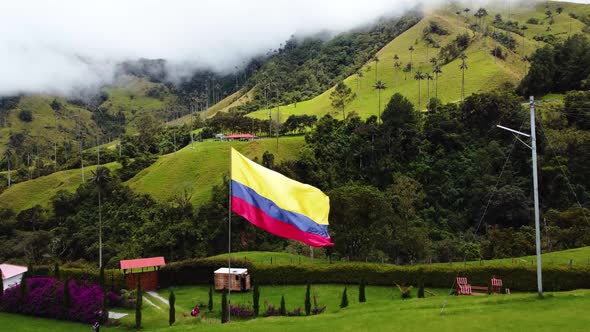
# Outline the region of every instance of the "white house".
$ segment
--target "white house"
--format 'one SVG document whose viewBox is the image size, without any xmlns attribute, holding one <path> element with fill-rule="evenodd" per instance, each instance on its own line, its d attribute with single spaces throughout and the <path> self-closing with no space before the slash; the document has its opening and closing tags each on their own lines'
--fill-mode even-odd
<svg viewBox="0 0 590 332">
<path fill-rule="evenodd" d="M 0 264 L 0 272 L 3 282 L 4 291 L 5 290 L 10 287 L 20 284 L 21 281 L 24 274 L 28 270 L 27 267 L 8 264 Z"/>
</svg>

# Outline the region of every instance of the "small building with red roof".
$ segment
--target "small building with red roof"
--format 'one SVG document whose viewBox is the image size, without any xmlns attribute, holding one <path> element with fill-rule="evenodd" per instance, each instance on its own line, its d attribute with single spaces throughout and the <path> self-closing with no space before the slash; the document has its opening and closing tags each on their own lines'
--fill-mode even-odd
<svg viewBox="0 0 590 332">
<path fill-rule="evenodd" d="M 3 283 L 3 291 L 9 288 L 20 284 L 24 274 L 28 271 L 27 267 L 9 264 L 0 264 L 0 272 Z"/>
<path fill-rule="evenodd" d="M 257 137 L 251 134 L 231 134 L 233 135 L 225 136 L 221 139 L 229 141 L 238 140 L 246 141 L 247 140 L 251 141 L 255 139 Z"/>
<path fill-rule="evenodd" d="M 137 282 L 140 278 L 142 290 L 156 290 L 159 286 L 158 270 L 159 270 L 161 266 L 165 266 L 165 261 L 163 256 L 158 257 L 144 258 L 126 260 L 120 260 L 120 269 L 123 270 L 126 284 L 130 290 L 137 288 Z"/>
</svg>

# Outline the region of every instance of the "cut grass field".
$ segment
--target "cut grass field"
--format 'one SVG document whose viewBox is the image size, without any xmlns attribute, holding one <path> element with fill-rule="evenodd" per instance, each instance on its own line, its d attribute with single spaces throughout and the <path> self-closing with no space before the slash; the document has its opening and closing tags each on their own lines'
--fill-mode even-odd
<svg viewBox="0 0 590 332">
<path fill-rule="evenodd" d="M 349 307 L 343 308 L 339 306 L 344 285 L 312 285 L 312 292 L 318 296 L 319 305 L 326 305 L 326 311 L 321 315 L 305 317 L 264 317 L 243 321 L 234 319 L 230 324 L 220 324 L 220 293 L 214 293 L 214 312 L 206 313 L 206 307 L 200 307 L 204 317 L 200 320 L 189 315 L 191 309 L 196 305 L 208 303 L 208 286 L 181 287 L 174 289 L 176 297 L 176 322 L 172 327 L 168 327 L 168 306 L 150 295 L 144 296 L 161 308 L 157 309 L 144 302 L 142 313 L 142 331 L 211 331 L 228 330 L 251 331 L 365 331 L 383 330 L 412 331 L 586 331 L 590 320 L 587 312 L 590 308 L 590 290 L 583 290 L 555 293 L 546 293 L 543 299 L 536 298 L 536 294 L 522 293 L 518 294 L 469 297 L 449 296 L 447 289 L 426 289 L 437 295 L 421 299 L 416 298 L 416 289 L 412 290 L 413 299 L 401 300 L 399 291 L 391 287 L 368 286 L 366 290 L 367 303 L 358 303 L 358 286 L 348 286 Z M 43 319 L 11 314 L 0 313 L 0 325 L 8 331 L 78 331 L 91 328 L 87 325 Z M 281 295 L 285 296 L 287 310 L 291 311 L 297 307 L 304 308 L 305 285 L 293 286 L 275 286 L 261 287 L 260 306 L 263 313 L 266 302 L 279 307 Z M 102 327 L 108 331 L 128 331 L 135 323 L 134 313 L 128 310 L 115 310 L 130 313 L 118 327 Z M 231 294 L 231 302 L 235 304 L 252 304 L 252 292 Z M 168 300 L 169 289 L 161 289 L 158 294 Z"/>
<path fill-rule="evenodd" d="M 222 184 L 223 178 L 229 171 L 229 155 L 230 147 L 234 147 L 249 158 L 261 160 L 263 154 L 266 150 L 274 154 L 276 162 L 280 162 L 297 156 L 299 151 L 304 144 L 304 136 L 289 136 L 279 138 L 279 153 L 276 152 L 276 139 L 261 139 L 249 142 L 230 142 L 207 140 L 203 142 L 195 143 L 195 149 L 190 145 L 174 153 L 162 156 L 151 166 L 143 170 L 126 183 L 135 191 L 149 194 L 157 199 L 165 201 L 171 200 L 175 195 L 181 193 L 186 187 L 193 192 L 191 201 L 194 206 L 199 206 L 210 199 L 213 187 Z"/>
<path fill-rule="evenodd" d="M 44 207 L 48 207 L 51 199 L 58 191 L 63 190 L 74 192 L 82 182 L 82 176 L 80 168 L 71 170 L 61 171 L 37 178 L 33 180 L 18 183 L 2 192 L 0 195 L 0 207 L 5 208 L 11 208 L 17 213 L 21 211 L 32 207 L 36 205 L 40 205 Z M 87 182 L 92 176 L 91 172 L 97 168 L 97 166 L 89 166 L 84 168 L 85 178 Z M 103 165 L 112 171 L 122 167 L 119 163 L 115 162 Z"/>
</svg>

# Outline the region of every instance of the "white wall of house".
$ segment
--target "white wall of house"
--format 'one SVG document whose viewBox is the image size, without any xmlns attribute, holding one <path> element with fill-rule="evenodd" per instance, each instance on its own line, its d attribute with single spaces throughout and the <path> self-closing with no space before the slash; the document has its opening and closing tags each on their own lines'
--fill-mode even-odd
<svg viewBox="0 0 590 332">
<path fill-rule="evenodd" d="M 14 276 L 3 280 L 4 291 L 10 287 L 20 284 L 21 280 L 22 280 L 23 274 L 19 274 Z"/>
</svg>

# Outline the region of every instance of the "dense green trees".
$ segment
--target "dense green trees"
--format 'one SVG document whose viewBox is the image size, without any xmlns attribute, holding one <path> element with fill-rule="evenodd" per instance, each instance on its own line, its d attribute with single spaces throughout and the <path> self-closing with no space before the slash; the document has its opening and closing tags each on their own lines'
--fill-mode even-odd
<svg viewBox="0 0 590 332">
<path fill-rule="evenodd" d="M 292 37 L 279 49 L 272 52 L 265 63 L 261 67 L 246 83 L 246 89 L 254 88 L 254 98 L 238 108 L 247 112 L 258 109 L 264 108 L 268 105 L 291 103 L 309 99 L 323 92 L 357 71 L 361 66 L 372 58 L 376 52 L 398 35 L 414 25 L 418 21 L 421 14 L 411 11 L 406 16 L 395 19 L 381 20 L 367 27 L 340 34 L 325 42 L 322 35 L 303 38 Z M 375 74 L 377 76 L 377 67 Z"/>
<path fill-rule="evenodd" d="M 539 95 L 551 92 L 563 92 L 574 90 L 586 89 L 590 87 L 590 42 L 585 35 L 575 35 L 560 43 L 556 43 L 553 46 L 549 45 L 539 49 L 531 56 L 530 60 L 531 64 L 529 72 L 520 84 L 517 90 L 519 94 L 526 95 Z"/>
</svg>

